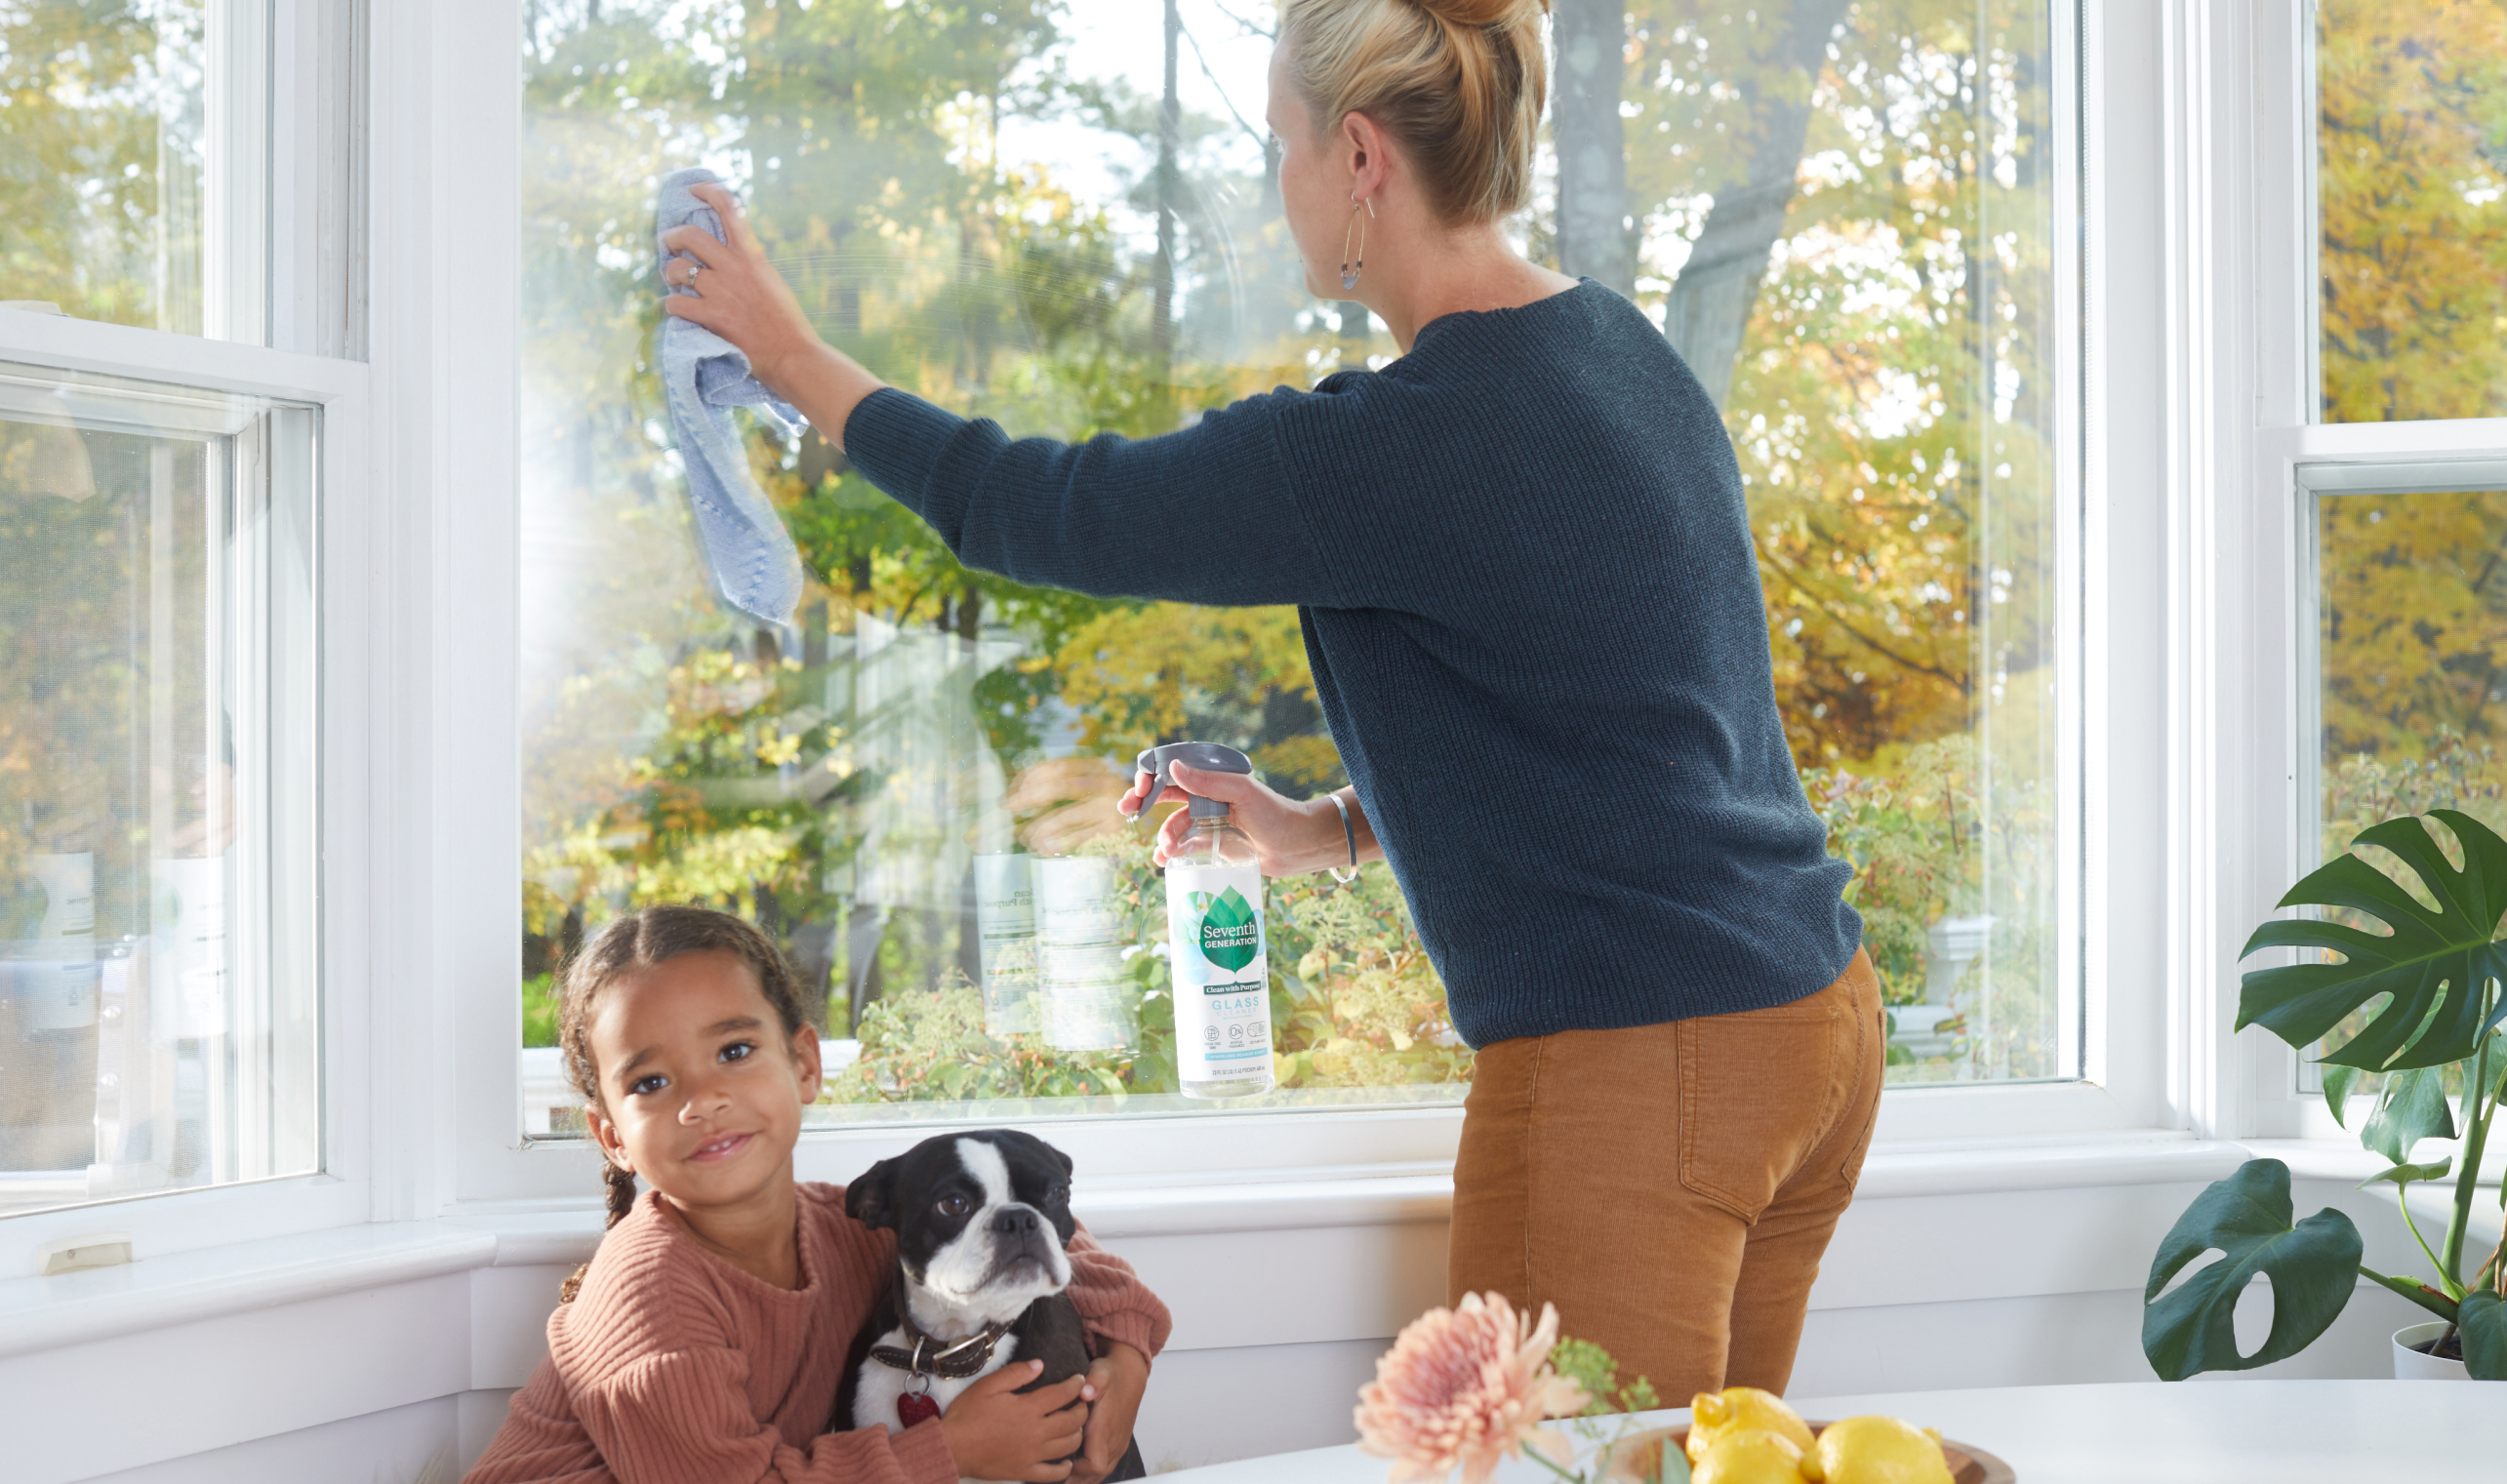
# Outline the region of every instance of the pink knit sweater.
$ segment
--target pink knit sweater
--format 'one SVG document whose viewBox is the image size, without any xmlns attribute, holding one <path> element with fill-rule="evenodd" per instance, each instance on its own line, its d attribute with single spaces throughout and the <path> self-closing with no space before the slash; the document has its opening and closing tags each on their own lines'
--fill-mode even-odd
<svg viewBox="0 0 2507 1484">
<path fill-rule="evenodd" d="M 959 1475 L 940 1426 L 925 1423 L 897 1435 L 831 1418 L 846 1351 L 895 1271 L 894 1233 L 868 1229 L 845 1214 L 843 1186 L 803 1183 L 798 1188 L 799 1290 L 782 1291 L 700 1246 L 650 1191 L 603 1240 L 575 1303 L 558 1307 L 548 1321 L 549 1355 L 511 1401 L 507 1420 L 464 1484 L 953 1484 Z M 1154 1356 L 1170 1333 L 1169 1311 L 1123 1263 L 1082 1232 L 1071 1243 L 1072 1296 L 1089 1331 Z"/>
</svg>

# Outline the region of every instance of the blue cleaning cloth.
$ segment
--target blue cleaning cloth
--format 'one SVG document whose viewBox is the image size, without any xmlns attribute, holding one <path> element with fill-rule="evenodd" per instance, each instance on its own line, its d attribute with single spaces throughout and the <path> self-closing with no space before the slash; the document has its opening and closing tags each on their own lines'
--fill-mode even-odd
<svg viewBox="0 0 2507 1484">
<path fill-rule="evenodd" d="M 657 334 L 657 355 L 670 421 L 685 468 L 686 487 L 711 579 L 727 604 L 767 623 L 788 625 L 802 594 L 802 564 L 788 531 L 752 476 L 729 411 L 734 406 L 760 407 L 791 432 L 804 422 L 797 410 L 773 395 L 753 376 L 746 353 L 714 333 L 683 318 L 666 315 Z M 657 272 L 676 255 L 660 245 L 663 234 L 693 221 L 720 240 L 725 236 L 718 214 L 690 193 L 694 184 L 721 182 L 711 170 L 693 168 L 672 173 L 662 183 L 656 217 Z M 668 295 L 690 292 L 669 286 Z"/>
</svg>

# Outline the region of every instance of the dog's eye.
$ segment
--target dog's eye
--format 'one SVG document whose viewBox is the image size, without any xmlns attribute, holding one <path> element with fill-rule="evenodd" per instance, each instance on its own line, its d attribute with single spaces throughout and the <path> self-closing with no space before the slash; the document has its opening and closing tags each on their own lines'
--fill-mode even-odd
<svg viewBox="0 0 2507 1484">
<path fill-rule="evenodd" d="M 971 1205 L 963 1195 L 951 1194 L 942 1198 L 937 1204 L 937 1210 L 943 1216 L 952 1218 L 962 1217 L 968 1213 Z"/>
<path fill-rule="evenodd" d="M 1049 1203 L 1057 1206 L 1067 1203 L 1070 1188 L 1066 1185 L 1058 1184 L 1049 1189 L 1047 1193 L 1047 1199 Z"/>
</svg>

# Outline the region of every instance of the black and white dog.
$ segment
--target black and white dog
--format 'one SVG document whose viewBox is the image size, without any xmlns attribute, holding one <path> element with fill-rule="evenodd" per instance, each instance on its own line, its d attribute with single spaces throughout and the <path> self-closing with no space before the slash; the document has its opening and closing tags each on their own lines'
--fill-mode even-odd
<svg viewBox="0 0 2507 1484">
<path fill-rule="evenodd" d="M 1072 1160 L 1034 1136 L 1010 1129 L 938 1136 L 872 1167 L 847 1187 L 846 1210 L 867 1226 L 897 1231 L 899 1273 L 848 1355 L 848 1397 L 838 1402 L 855 1426 L 886 1425 L 893 1432 L 946 1410 L 969 1385 L 1014 1359 L 1042 1359 L 1045 1368 L 1022 1392 L 1056 1384 L 1088 1370 L 1092 1356 L 1076 1307 L 1065 1292 L 1072 1272 L 1065 1247 L 1076 1228 L 1069 1202 Z M 1109 1479 L 1141 1479 L 1146 1473 L 1135 1442 Z"/>
</svg>

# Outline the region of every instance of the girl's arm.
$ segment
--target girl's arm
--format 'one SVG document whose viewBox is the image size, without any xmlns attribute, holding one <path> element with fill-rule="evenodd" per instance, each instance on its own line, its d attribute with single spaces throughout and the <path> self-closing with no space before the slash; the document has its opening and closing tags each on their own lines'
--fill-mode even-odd
<svg viewBox="0 0 2507 1484">
<path fill-rule="evenodd" d="M 483 1455 L 465 1477 L 463 1484 L 618 1484 L 589 1436 L 569 1406 L 551 1362 L 544 1358 L 526 1385 L 511 1398 L 507 1417 Z"/>
<path fill-rule="evenodd" d="M 734 1348 L 705 1348 L 647 1355 L 625 1369 L 576 1389 L 576 1412 L 619 1484 L 954 1484 L 960 1475 L 942 1427 L 928 1423 L 892 1435 L 881 1426 L 825 1433 L 800 1450 L 786 1444 L 778 1430 L 755 1420 L 747 1397 L 748 1358 Z"/>
<path fill-rule="evenodd" d="M 1129 1345 L 1147 1359 L 1160 1352 L 1170 1334 L 1173 1322 L 1167 1306 L 1141 1282 L 1127 1262 L 1108 1252 L 1080 1226 L 1066 1249 L 1073 1273 L 1068 1290 L 1087 1331 L 1106 1340 Z"/>
<path fill-rule="evenodd" d="M 1092 1484 L 1112 1470 L 1130 1440 L 1148 1378 L 1151 1359 L 1162 1348 L 1171 1331 L 1171 1316 L 1165 1305 L 1138 1278 L 1127 1263 L 1105 1250 L 1081 1227 L 1067 1248 L 1073 1271 L 1068 1291 L 1094 1340 L 1098 1356 L 1088 1376 L 1095 1394 L 1089 1417 L 1082 1459 L 1074 1465 L 1072 1478 L 1080 1484 Z"/>
</svg>

